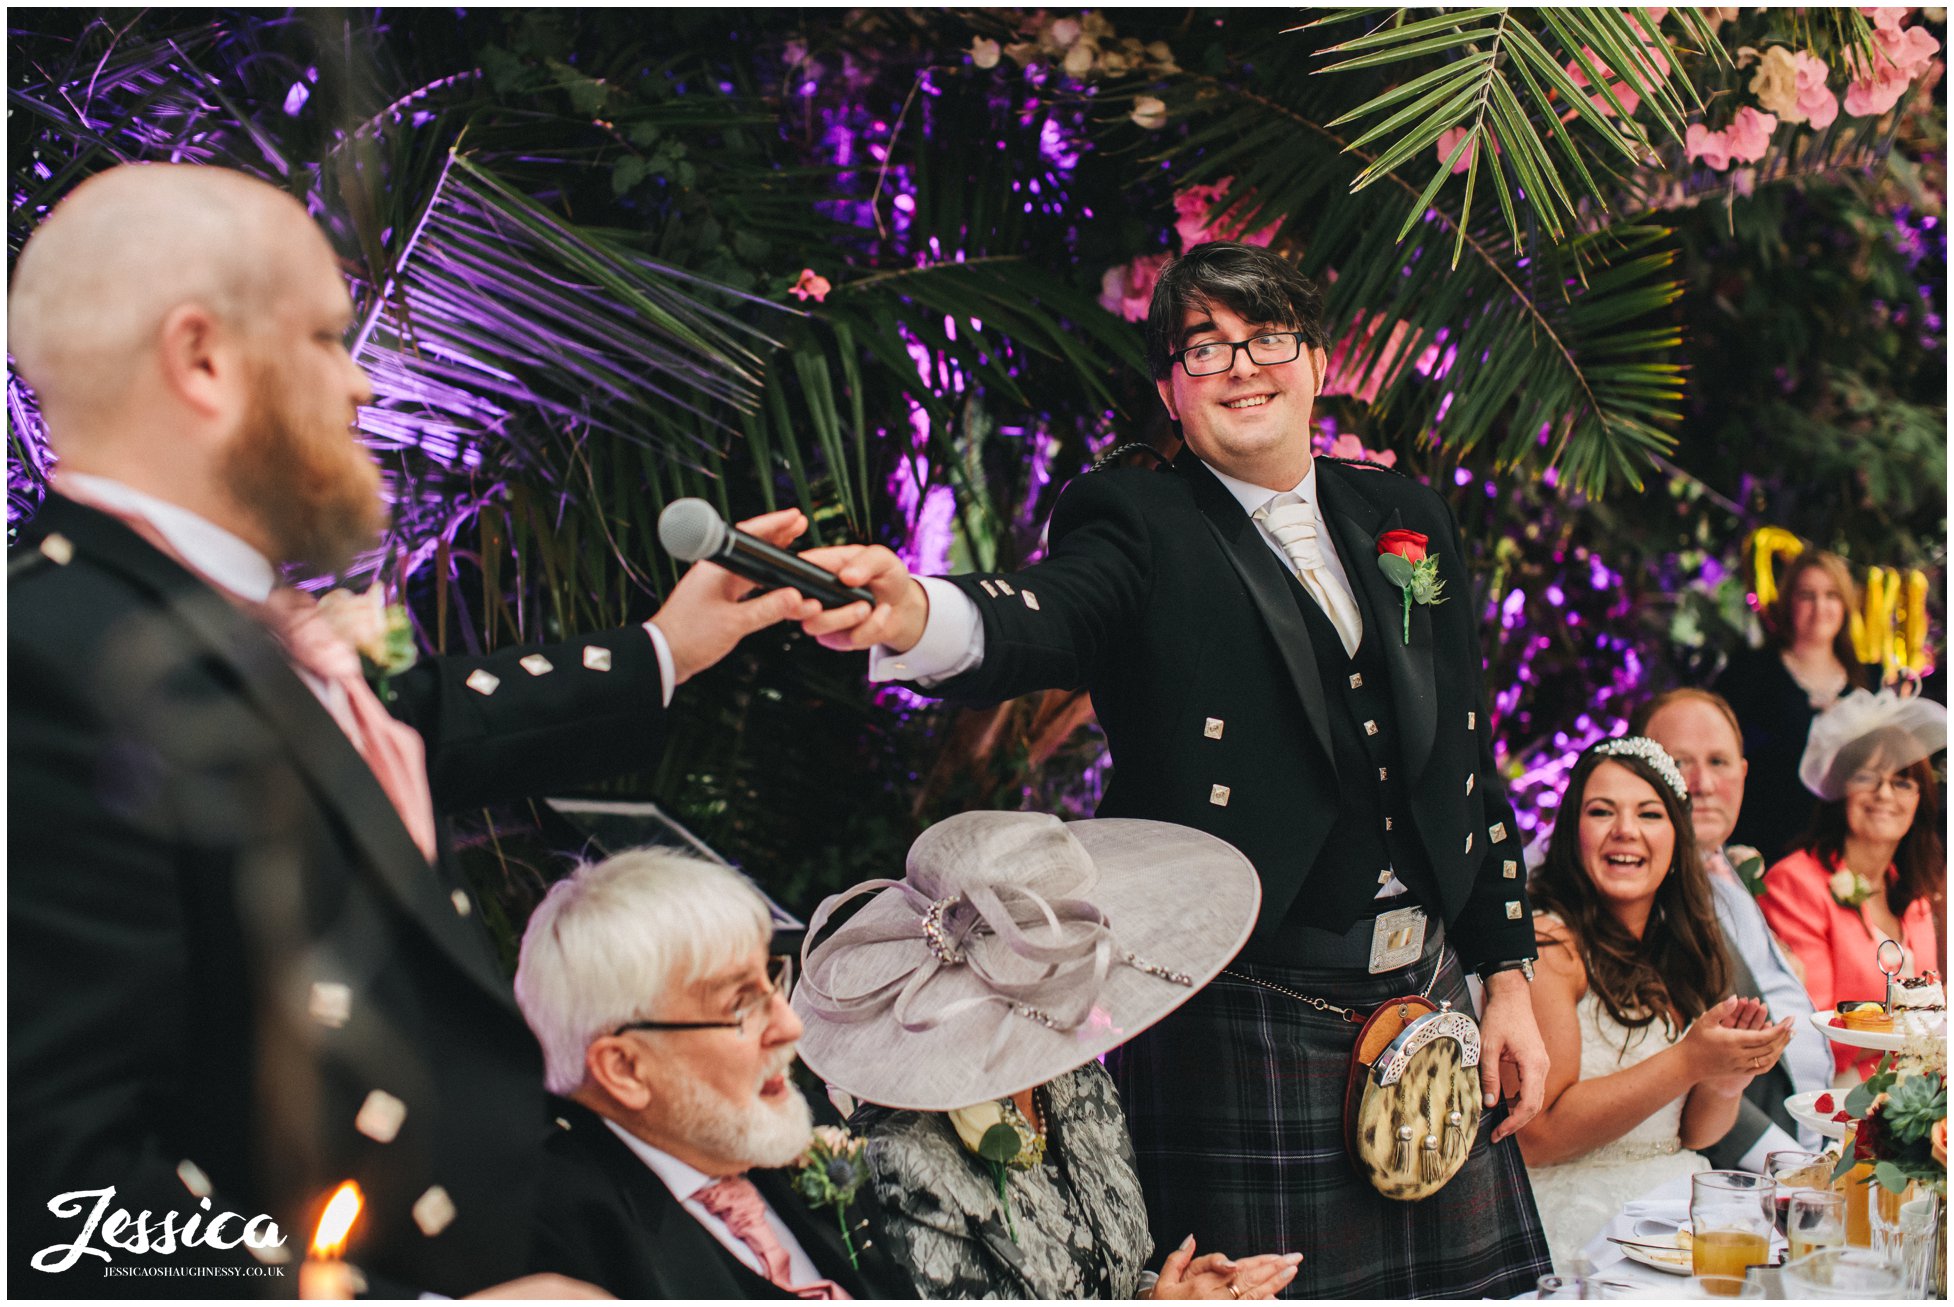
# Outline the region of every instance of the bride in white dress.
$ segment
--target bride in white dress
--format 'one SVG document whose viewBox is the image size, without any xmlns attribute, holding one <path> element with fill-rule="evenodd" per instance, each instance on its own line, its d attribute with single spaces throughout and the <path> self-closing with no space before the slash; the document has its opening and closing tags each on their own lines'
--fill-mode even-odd
<svg viewBox="0 0 1954 1307">
<path fill-rule="evenodd" d="M 1791 1036 L 1789 1021 L 1773 1025 L 1756 999 L 1729 997 L 1730 973 L 1706 877 L 1696 850 L 1683 778 L 1668 754 L 1642 736 L 1605 740 L 1581 758 L 1571 773 L 1545 861 L 1531 884 L 1540 960 L 1531 998 L 1551 1061 L 1543 1111 L 1518 1134 L 1555 1267 L 1562 1272 L 1626 1202 L 1707 1165 L 1692 1149 L 1716 1142 L 1735 1122 L 1743 1091 L 1753 1076 L 1773 1066 Z"/>
</svg>

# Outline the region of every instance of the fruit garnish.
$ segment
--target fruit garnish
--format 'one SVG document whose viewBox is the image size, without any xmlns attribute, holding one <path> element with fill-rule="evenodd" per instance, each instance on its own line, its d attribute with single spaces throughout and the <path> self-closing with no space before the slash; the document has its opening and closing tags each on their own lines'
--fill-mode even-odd
<svg viewBox="0 0 1954 1307">
<path fill-rule="evenodd" d="M 1829 1118 L 1834 1122 L 1844 1123 L 1849 1122 L 1853 1119 L 1847 1111 L 1843 1110 L 1839 1110 Z"/>
<path fill-rule="evenodd" d="M 1814 1103 L 1814 1109 L 1819 1113 L 1828 1115 L 1837 1110 L 1835 1101 L 1832 1095 L 1828 1093 L 1822 1093 Z"/>
</svg>

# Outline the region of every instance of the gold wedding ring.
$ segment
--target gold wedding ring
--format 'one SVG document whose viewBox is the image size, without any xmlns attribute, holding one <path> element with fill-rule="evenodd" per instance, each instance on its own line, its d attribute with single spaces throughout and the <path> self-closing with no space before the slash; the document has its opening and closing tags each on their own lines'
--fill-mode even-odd
<svg viewBox="0 0 1954 1307">
<path fill-rule="evenodd" d="M 1232 1297 L 1238 1300 L 1243 1296 L 1239 1288 L 1232 1283 L 1227 1286 Z"/>
</svg>

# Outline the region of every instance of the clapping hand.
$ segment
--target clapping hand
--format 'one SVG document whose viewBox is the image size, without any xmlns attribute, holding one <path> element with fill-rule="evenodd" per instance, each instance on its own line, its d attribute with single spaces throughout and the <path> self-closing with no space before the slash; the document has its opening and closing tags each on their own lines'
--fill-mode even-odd
<svg viewBox="0 0 1954 1307">
<path fill-rule="evenodd" d="M 1299 1253 L 1257 1255 L 1234 1261 L 1217 1252 L 1195 1257 L 1195 1238 L 1191 1235 L 1164 1260 L 1157 1282 L 1146 1296 L 1155 1299 L 1226 1299 L 1239 1300 L 1272 1298 L 1293 1280 L 1303 1255 Z"/>
<path fill-rule="evenodd" d="M 1692 1024 L 1683 1041 L 1699 1080 L 1725 1096 L 1741 1094 L 1755 1076 L 1774 1067 L 1791 1037 L 1792 1017 L 1772 1024 L 1766 1007 L 1759 999 L 1733 996 L 1712 1007 Z"/>
</svg>

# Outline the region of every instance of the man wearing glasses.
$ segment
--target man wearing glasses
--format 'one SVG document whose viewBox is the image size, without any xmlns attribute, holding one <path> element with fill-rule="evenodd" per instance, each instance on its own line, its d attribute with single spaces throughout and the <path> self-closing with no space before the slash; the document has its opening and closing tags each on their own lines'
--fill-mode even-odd
<svg viewBox="0 0 1954 1307">
<path fill-rule="evenodd" d="M 553 886 L 526 926 L 515 986 L 519 1005 L 544 1051 L 546 1086 L 556 1095 L 556 1130 L 547 1145 L 532 1255 L 535 1267 L 589 1281 L 622 1298 L 910 1297 L 908 1284 L 860 1227 L 867 1196 L 841 1214 L 812 1210 L 794 1191 L 790 1167 L 812 1142 L 811 1110 L 789 1075 L 803 1026 L 787 1003 L 792 981 L 791 958 L 767 955 L 772 923 L 764 899 L 737 873 L 715 863 L 662 850 L 635 850 L 583 868 Z M 851 1227 L 854 1256 L 842 1241 L 841 1222 Z"/>
<path fill-rule="evenodd" d="M 1120 1050 L 1116 1069 L 1159 1248 L 1194 1232 L 1199 1246 L 1305 1251 L 1291 1297 L 1510 1297 L 1531 1287 L 1548 1262 L 1513 1133 L 1540 1109 L 1547 1061 L 1527 993 L 1535 947 L 1516 827 L 1494 764 L 1472 586 L 1451 512 L 1429 488 L 1379 468 L 1311 458 L 1311 421 L 1328 342 L 1316 289 L 1279 255 L 1247 245 L 1217 242 L 1193 249 L 1161 275 L 1150 310 L 1146 342 L 1157 389 L 1185 444 L 1164 469 L 1116 469 L 1077 478 L 1057 502 L 1046 560 L 1019 572 L 916 579 L 880 546 L 818 549 L 807 557 L 874 591 L 879 603 L 832 610 L 802 624 L 832 648 L 871 648 L 871 678 L 908 680 L 929 693 L 988 703 L 1047 687 L 1088 688 L 1114 758 L 1113 775 L 1097 815 L 1174 820 L 1228 839 L 1253 860 L 1264 883 L 1262 919 L 1237 963 L 1184 1009 Z M 1412 1205 L 1382 1198 L 1347 1159 L 1342 1106 L 1357 1022 L 1394 996 L 1423 993 L 1468 1008 L 1467 969 L 1485 980 L 1480 1071 L 1488 1116 L 1459 1173 L 1436 1194 Z"/>
</svg>

